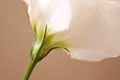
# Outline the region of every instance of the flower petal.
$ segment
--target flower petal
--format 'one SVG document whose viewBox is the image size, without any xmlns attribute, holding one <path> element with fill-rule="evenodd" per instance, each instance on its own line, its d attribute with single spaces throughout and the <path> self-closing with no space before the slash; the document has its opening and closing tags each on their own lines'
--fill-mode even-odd
<svg viewBox="0 0 120 80">
<path fill-rule="evenodd" d="M 69 25 L 71 20 L 72 14 L 70 5 L 69 0 L 33 0 L 35 1 L 31 0 L 31 4 L 29 7 L 28 5 L 29 13 L 31 20 L 32 24 L 37 24 L 37 29 L 39 33 L 39 30 L 47 24 L 48 28 L 54 32 L 51 33 L 53 33 L 65 30 L 69 28 Z"/>
<path fill-rule="evenodd" d="M 77 9 L 75 10 L 74 8 L 73 15 L 73 20 L 69 30 L 63 32 L 59 34 L 61 36 L 58 36 L 63 38 L 69 42 L 71 49 L 71 57 L 80 60 L 95 61 L 99 61 L 108 58 L 112 57 L 116 57 L 120 55 L 120 5 L 114 5 L 110 3 L 106 2 L 96 3 L 96 5 L 94 6 L 88 7 L 88 3 L 86 3 L 86 5 L 84 1 L 79 1 L 77 0 L 78 1 L 77 3 L 79 4 L 75 4 L 73 7 Z M 84 4 L 82 11 L 80 9 L 83 2 Z M 90 11 L 88 12 L 86 13 L 86 11 Z M 84 13 L 86 14 L 82 14 L 83 13 Z M 79 3 L 81 2 L 81 4 Z"/>
</svg>

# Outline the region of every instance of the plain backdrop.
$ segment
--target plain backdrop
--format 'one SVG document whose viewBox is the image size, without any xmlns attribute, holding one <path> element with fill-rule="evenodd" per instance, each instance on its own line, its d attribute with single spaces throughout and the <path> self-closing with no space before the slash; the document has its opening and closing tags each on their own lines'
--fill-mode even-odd
<svg viewBox="0 0 120 80">
<path fill-rule="evenodd" d="M 29 56 L 29 52 L 33 42 L 33 34 L 30 23 L 28 17 L 27 12 L 27 8 L 25 4 L 25 3 L 22 2 L 22 0 L 0 0 L 0 80 L 23 80 L 23 76 L 28 62 Z M 98 62 L 93 62 L 79 61 L 71 59 L 71 58 L 64 53 L 62 52 L 56 52 L 54 51 L 50 54 L 36 66 L 31 76 L 30 80 L 120 80 L 120 57 L 119 57 L 112 59 L 108 59 Z"/>
</svg>

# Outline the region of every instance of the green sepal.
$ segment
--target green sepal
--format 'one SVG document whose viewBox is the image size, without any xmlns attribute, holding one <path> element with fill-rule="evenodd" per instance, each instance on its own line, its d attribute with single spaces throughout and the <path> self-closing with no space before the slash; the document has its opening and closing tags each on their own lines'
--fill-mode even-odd
<svg viewBox="0 0 120 80">
<path fill-rule="evenodd" d="M 31 49 L 30 56 L 30 61 L 25 75 L 25 79 L 24 80 L 30 79 L 29 78 L 29 77 L 32 72 L 32 71 L 36 64 L 49 54 L 51 51 L 57 49 L 58 50 L 62 50 L 68 53 L 69 56 L 70 52 L 68 48 L 66 47 L 68 46 L 65 41 L 58 40 L 54 40 L 54 38 L 57 36 L 54 34 L 50 34 L 48 29 L 47 26 L 47 25 L 41 29 L 42 31 L 41 32 L 37 32 L 36 27 L 36 25 L 34 25 L 33 29 L 35 37 L 35 40 L 33 45 Z"/>
</svg>

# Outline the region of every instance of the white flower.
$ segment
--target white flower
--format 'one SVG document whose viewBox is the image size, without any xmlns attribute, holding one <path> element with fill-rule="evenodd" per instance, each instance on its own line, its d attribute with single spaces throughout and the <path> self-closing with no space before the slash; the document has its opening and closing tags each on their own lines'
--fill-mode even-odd
<svg viewBox="0 0 120 80">
<path fill-rule="evenodd" d="M 120 55 L 120 30 L 119 32 L 120 26 L 120 2 L 116 0 L 70 0 L 71 6 L 70 5 L 69 0 L 24 0 L 27 4 L 28 6 L 28 10 L 33 29 L 34 29 L 35 26 L 38 33 L 40 32 L 42 28 L 40 27 L 45 27 L 46 24 L 51 33 L 57 35 L 54 37 L 54 41 L 61 41 L 59 40 L 65 41 L 69 44 L 68 48 L 70 51 L 70 53 L 71 57 L 79 60 L 98 61 L 108 58 L 112 57 L 116 57 Z M 72 22 L 71 20 L 72 12 L 71 14 L 71 10 L 72 8 L 73 15 Z M 70 23 L 71 21 L 71 25 Z"/>
</svg>

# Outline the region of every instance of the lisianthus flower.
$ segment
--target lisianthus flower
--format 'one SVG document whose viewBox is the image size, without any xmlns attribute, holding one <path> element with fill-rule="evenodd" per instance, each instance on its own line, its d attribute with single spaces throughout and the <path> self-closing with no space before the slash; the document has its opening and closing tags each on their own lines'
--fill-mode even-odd
<svg viewBox="0 0 120 80">
<path fill-rule="evenodd" d="M 120 31 L 119 33 L 120 25 L 120 10 L 119 12 L 120 6 L 120 2 L 116 0 L 68 0 L 24 0 L 26 3 L 28 7 L 28 12 L 33 30 L 36 38 L 38 42 L 36 45 L 40 46 L 39 45 L 42 41 L 42 39 L 44 35 L 45 26 L 47 26 L 47 33 L 46 31 L 47 36 L 45 42 L 46 43 L 47 43 L 44 47 L 43 52 L 47 50 L 48 49 L 49 50 L 54 47 L 63 47 L 69 50 L 70 52 L 70 56 L 73 58 L 80 60 L 95 61 L 99 61 L 108 58 L 112 57 L 116 57 L 120 55 Z"/>
<path fill-rule="evenodd" d="M 52 50 L 57 49 L 63 50 L 67 52 L 68 52 L 71 57 L 72 58 L 80 60 L 95 61 L 99 61 L 107 58 L 116 57 L 120 55 L 120 31 L 119 33 L 120 25 L 120 2 L 117 0 L 24 0 L 28 7 L 28 13 L 32 28 L 34 33 L 35 39 L 34 45 L 33 46 L 31 50 L 30 58 L 30 62 L 27 69 L 24 79 L 24 80 L 28 80 L 29 77 L 33 69 L 37 62 L 41 60 L 51 52 Z"/>
</svg>

